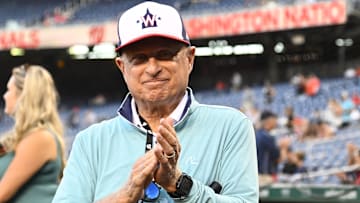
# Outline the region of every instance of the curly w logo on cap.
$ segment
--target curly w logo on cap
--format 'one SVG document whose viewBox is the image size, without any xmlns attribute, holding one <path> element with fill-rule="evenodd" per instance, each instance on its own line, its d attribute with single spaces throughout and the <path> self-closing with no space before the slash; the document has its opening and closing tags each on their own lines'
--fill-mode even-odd
<svg viewBox="0 0 360 203">
<path fill-rule="evenodd" d="M 143 30 L 144 28 L 153 27 L 157 27 L 156 16 L 151 14 L 149 11 L 149 9 L 147 9 L 146 15 L 141 18 L 142 22 L 142 26 Z M 160 21 L 160 18 L 159 19 Z"/>
</svg>

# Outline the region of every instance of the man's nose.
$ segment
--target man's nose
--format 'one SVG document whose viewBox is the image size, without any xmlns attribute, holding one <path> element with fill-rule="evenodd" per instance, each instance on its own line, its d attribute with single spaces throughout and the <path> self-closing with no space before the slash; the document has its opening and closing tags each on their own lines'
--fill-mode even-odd
<svg viewBox="0 0 360 203">
<path fill-rule="evenodd" d="M 158 75 L 161 71 L 161 67 L 158 60 L 156 58 L 152 57 L 151 56 L 148 60 L 147 66 L 145 71 L 147 71 L 145 72 L 151 75 L 154 76 Z"/>
</svg>

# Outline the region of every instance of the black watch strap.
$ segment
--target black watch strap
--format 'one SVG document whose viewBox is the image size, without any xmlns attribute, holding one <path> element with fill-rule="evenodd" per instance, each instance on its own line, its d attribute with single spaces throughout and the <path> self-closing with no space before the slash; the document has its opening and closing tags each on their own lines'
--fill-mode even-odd
<svg viewBox="0 0 360 203">
<path fill-rule="evenodd" d="M 189 196 L 189 194 L 191 190 L 193 183 L 192 178 L 188 175 L 186 173 L 182 173 L 182 174 L 177 181 L 176 186 L 176 191 L 172 193 L 167 193 L 171 196 L 169 197 L 175 198 L 184 199 Z"/>
</svg>

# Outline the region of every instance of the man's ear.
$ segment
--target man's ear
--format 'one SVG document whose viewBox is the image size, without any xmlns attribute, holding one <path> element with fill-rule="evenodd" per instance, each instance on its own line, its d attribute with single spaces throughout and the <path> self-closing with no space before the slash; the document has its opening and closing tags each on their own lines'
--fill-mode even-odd
<svg viewBox="0 0 360 203">
<path fill-rule="evenodd" d="M 192 46 L 190 48 L 189 46 L 187 53 L 187 57 L 189 65 L 189 72 L 191 72 L 192 71 L 195 57 L 195 48 L 196 47 Z"/>
<path fill-rule="evenodd" d="M 121 72 L 123 76 L 125 82 L 127 83 L 127 80 L 125 76 L 125 65 L 123 59 L 119 56 L 115 58 L 115 61 L 116 65 Z"/>
<path fill-rule="evenodd" d="M 121 57 L 116 57 L 115 60 L 115 62 L 118 68 L 122 73 L 124 76 L 124 63 Z"/>
</svg>

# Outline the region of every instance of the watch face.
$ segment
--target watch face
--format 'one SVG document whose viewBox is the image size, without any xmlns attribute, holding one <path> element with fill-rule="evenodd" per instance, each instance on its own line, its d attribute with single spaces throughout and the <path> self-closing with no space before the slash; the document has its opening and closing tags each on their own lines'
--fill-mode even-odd
<svg viewBox="0 0 360 203">
<path fill-rule="evenodd" d="M 180 189 L 185 193 L 183 194 L 187 196 L 189 194 L 193 184 L 193 182 L 190 176 L 186 175 L 184 175 L 182 180 L 184 181 L 181 181 L 181 185 L 179 189 Z"/>
<path fill-rule="evenodd" d="M 193 183 L 191 177 L 184 173 L 180 176 L 180 177 L 177 183 L 176 187 L 176 191 L 173 193 L 169 193 L 170 196 L 174 198 L 178 198 L 182 199 L 186 198 L 189 194 L 191 190 Z"/>
</svg>

